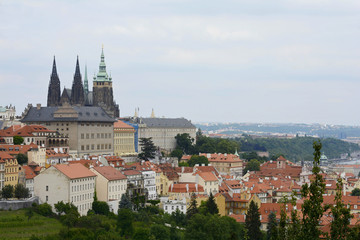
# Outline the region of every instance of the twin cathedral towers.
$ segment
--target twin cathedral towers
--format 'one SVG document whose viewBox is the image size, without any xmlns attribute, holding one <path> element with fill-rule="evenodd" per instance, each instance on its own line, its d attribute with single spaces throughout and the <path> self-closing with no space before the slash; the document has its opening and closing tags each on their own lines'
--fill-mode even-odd
<svg viewBox="0 0 360 240">
<path fill-rule="evenodd" d="M 57 72 L 55 58 L 54 58 L 52 72 L 49 85 L 48 92 L 47 106 L 50 107 L 62 106 L 67 104 L 73 106 L 97 106 L 101 107 L 112 117 L 119 117 L 119 107 L 113 99 L 112 78 L 107 75 L 104 53 L 102 48 L 101 59 L 98 74 L 93 79 L 93 91 L 89 91 L 89 88 L 87 74 L 87 69 L 85 66 L 85 72 L 84 83 L 83 85 L 79 64 L 79 59 L 77 58 L 75 74 L 71 89 L 66 88 L 65 87 L 61 95 L 60 81 Z"/>
</svg>

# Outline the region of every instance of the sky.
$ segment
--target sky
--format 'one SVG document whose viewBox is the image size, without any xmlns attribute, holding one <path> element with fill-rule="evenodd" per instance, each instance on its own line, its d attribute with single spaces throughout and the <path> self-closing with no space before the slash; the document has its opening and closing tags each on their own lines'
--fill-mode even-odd
<svg viewBox="0 0 360 240">
<path fill-rule="evenodd" d="M 90 81 L 98 69 L 103 44 L 108 73 L 112 75 L 115 101 L 120 105 L 120 116 L 134 115 L 134 109 L 138 107 L 140 116 L 149 117 L 153 108 L 157 117 L 184 117 L 195 122 L 317 123 L 352 125 L 360 125 L 360 46 L 360 0 L 274 0 L 270 1 L 258 0 L 143 0 L 99 1 L 86 0 L 66 1 L 0 0 L 0 106 L 15 105 L 19 116 L 28 103 L 46 105 L 48 87 L 54 54 L 62 88 L 71 88 L 77 55 L 80 62 L 83 78 L 86 63 Z"/>
</svg>

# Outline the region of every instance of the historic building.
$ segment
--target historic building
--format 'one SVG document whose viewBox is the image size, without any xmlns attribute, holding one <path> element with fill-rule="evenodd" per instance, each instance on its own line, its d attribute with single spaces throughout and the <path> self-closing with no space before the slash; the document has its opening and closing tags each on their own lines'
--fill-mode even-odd
<svg viewBox="0 0 360 240">
<path fill-rule="evenodd" d="M 113 154 L 113 123 L 116 121 L 106 113 L 103 108 L 99 107 L 77 106 L 71 106 L 67 103 L 62 106 L 50 107 L 43 107 L 39 104 L 35 107 L 29 106 L 23 114 L 24 116 L 21 122 L 28 124 L 39 124 L 44 126 L 48 129 L 58 132 L 69 139 L 69 153 L 75 157 L 81 157 L 85 155 L 90 155 Z"/>
<path fill-rule="evenodd" d="M 131 126 L 127 124 L 120 120 L 118 120 L 118 121 L 114 123 L 114 154 L 117 156 L 135 155 L 136 154 L 135 149 L 134 132 L 135 133 L 134 127 Z"/>
<path fill-rule="evenodd" d="M 65 88 L 61 94 L 60 80 L 57 72 L 55 56 L 53 62 L 53 66 L 48 89 L 47 107 L 54 107 L 61 106 L 67 103 L 73 106 L 93 106 L 102 107 L 109 116 L 114 117 L 119 117 L 119 107 L 113 99 L 112 78 L 107 74 L 104 53 L 102 49 L 98 75 L 94 77 L 93 86 L 93 91 L 89 91 L 89 86 L 87 74 L 87 67 L 85 67 L 85 73 L 84 82 L 83 84 L 79 63 L 79 57 L 77 59 L 74 77 L 71 89 Z"/>
</svg>

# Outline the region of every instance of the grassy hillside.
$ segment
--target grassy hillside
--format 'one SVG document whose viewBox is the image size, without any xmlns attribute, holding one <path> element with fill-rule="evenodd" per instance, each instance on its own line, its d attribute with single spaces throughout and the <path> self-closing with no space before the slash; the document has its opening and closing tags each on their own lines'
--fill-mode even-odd
<svg viewBox="0 0 360 240">
<path fill-rule="evenodd" d="M 53 218 L 47 218 L 42 216 L 35 213 L 33 217 L 29 221 L 25 215 L 25 208 L 20 210 L 12 211 L 0 211 L 0 240 L 11 239 L 29 239 L 32 235 L 39 236 L 46 236 L 46 235 L 58 233 L 62 226 L 60 222 Z"/>
</svg>

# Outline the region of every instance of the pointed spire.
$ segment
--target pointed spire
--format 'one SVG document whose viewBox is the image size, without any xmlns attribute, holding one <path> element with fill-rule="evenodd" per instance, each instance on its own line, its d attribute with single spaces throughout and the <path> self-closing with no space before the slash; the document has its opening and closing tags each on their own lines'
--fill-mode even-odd
<svg viewBox="0 0 360 240">
<path fill-rule="evenodd" d="M 76 68 L 75 73 L 75 77 L 81 76 L 80 73 L 79 61 L 79 57 L 77 56 Z"/>
<path fill-rule="evenodd" d="M 88 82 L 87 69 L 87 65 L 85 65 L 85 69 L 84 84 L 84 88 L 85 96 L 89 95 L 88 94 Z"/>
<path fill-rule="evenodd" d="M 94 77 L 94 81 L 111 81 L 111 76 L 110 79 L 106 71 L 106 67 L 103 47 L 102 45 L 101 60 L 99 66 L 99 71 L 97 75 L 96 80 Z"/>
<path fill-rule="evenodd" d="M 55 57 L 54 55 L 53 64 L 53 65 L 51 77 L 58 77 L 57 73 L 56 64 Z"/>
<path fill-rule="evenodd" d="M 135 108 L 135 112 L 134 117 L 138 117 L 138 113 L 137 108 Z"/>
<path fill-rule="evenodd" d="M 152 108 L 151 118 L 155 118 L 154 108 L 153 110 Z"/>
</svg>

